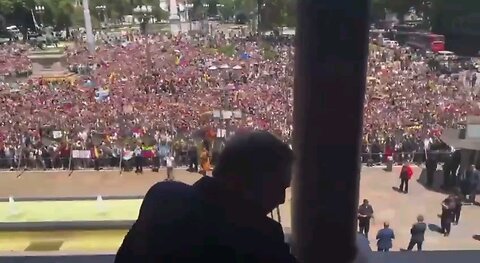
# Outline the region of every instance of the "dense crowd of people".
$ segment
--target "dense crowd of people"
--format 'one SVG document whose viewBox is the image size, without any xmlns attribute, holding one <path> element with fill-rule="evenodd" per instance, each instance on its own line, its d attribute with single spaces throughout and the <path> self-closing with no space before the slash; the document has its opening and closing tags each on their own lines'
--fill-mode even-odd
<svg viewBox="0 0 480 263">
<path fill-rule="evenodd" d="M 147 37 L 132 33 L 116 36 L 104 35 L 94 54 L 89 53 L 82 44 L 65 47 L 68 58 L 68 68 L 77 74 L 75 80 L 15 79 L 11 77 L 19 72 L 28 72 L 31 66 L 27 57 L 30 47 L 14 43 L 0 47 L 0 73 L 3 79 L 0 84 L 0 159 L 20 148 L 29 148 L 35 155 L 38 148 L 55 141 L 69 141 L 75 147 L 86 149 L 99 144 L 134 148 L 135 142 L 129 139 L 150 137 L 152 142 L 172 141 L 181 137 L 183 143 L 211 128 L 214 137 L 219 136 L 217 129 L 226 129 L 228 134 L 243 129 L 266 129 L 288 141 L 291 135 L 292 125 L 293 49 L 290 42 L 267 42 L 252 38 L 242 38 L 219 32 L 205 37 L 181 35 L 176 36 L 152 35 Z M 422 149 L 424 136 L 437 137 L 444 128 L 462 124 L 468 114 L 477 113 L 479 108 L 475 101 L 477 90 L 476 75 L 472 70 L 453 75 L 442 75 L 431 68 L 424 57 L 404 47 L 386 48 L 372 45 L 368 63 L 368 86 L 365 99 L 364 120 L 364 153 L 406 152 L 411 153 Z M 101 136 L 96 144 L 93 135 Z M 218 118 L 230 114 L 226 119 Z"/>
</svg>

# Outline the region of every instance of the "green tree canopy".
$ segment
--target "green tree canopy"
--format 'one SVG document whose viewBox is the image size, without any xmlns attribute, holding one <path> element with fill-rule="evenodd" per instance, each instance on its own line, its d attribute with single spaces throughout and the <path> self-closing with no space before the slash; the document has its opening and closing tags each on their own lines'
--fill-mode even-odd
<svg viewBox="0 0 480 263">
<path fill-rule="evenodd" d="M 478 25 L 480 25 L 480 0 L 458 0 L 454 1 L 444 0 L 433 0 L 432 3 L 431 17 L 433 30 L 440 33 L 456 31 L 465 31 L 463 32 L 472 31 L 478 31 Z"/>
<path fill-rule="evenodd" d="M 260 12 L 261 16 L 261 28 L 266 30 L 270 30 L 277 27 L 286 26 L 288 27 L 295 26 L 296 20 L 296 0 L 273 0 L 267 1 L 263 0 L 259 0 L 261 8 Z"/>
</svg>

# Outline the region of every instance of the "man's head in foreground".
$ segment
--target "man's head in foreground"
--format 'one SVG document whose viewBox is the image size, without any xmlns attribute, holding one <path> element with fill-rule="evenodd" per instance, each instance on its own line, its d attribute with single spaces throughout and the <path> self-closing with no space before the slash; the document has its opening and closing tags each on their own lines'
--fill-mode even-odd
<svg viewBox="0 0 480 263">
<path fill-rule="evenodd" d="M 290 184 L 293 160 L 293 153 L 289 146 L 281 141 L 273 135 L 265 131 L 258 131 L 235 135 L 227 144 L 221 154 L 213 172 L 213 177 L 221 181 L 228 189 L 237 193 L 242 197 L 253 202 L 261 208 L 266 214 L 285 201 L 285 191 Z"/>
</svg>

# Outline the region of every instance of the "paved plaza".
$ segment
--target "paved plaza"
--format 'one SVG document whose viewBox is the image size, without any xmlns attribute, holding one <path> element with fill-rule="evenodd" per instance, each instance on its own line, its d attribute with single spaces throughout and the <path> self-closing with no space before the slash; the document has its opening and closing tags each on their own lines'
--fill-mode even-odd
<svg viewBox="0 0 480 263">
<path fill-rule="evenodd" d="M 50 171 L 27 171 L 22 173 L 17 171 L 9 172 L 0 172 L 0 198 L 4 199 L 12 196 L 17 199 L 28 198 L 60 198 L 71 197 L 76 198 L 91 197 L 95 197 L 99 195 L 121 197 L 143 196 L 151 186 L 157 182 L 162 181 L 166 179 L 166 169 L 161 169 L 158 173 L 145 169 L 144 174 L 136 174 L 133 172 L 125 172 L 121 173 L 117 170 L 92 171 L 84 170 L 80 170 L 72 172 L 60 170 Z M 185 169 L 177 169 L 173 172 L 176 179 L 186 183 L 191 184 L 198 180 L 201 176 L 199 174 L 187 172 Z M 21 173 L 20 177 L 17 176 Z"/>
<path fill-rule="evenodd" d="M 437 215 L 441 212 L 441 202 L 447 195 L 438 192 L 427 190 L 418 182 L 422 169 L 418 168 L 414 169 L 414 176 L 410 182 L 409 194 L 398 193 L 391 188 L 400 186 L 398 177 L 401 168 L 396 168 L 393 173 L 389 173 L 377 168 L 364 168 L 362 172 L 360 194 L 360 200 L 367 198 L 373 206 L 375 219 L 369 236 L 372 248 L 376 249 L 376 242 L 374 239 L 378 230 L 383 227 L 383 221 L 389 221 L 391 228 L 395 231 L 396 239 L 393 245 L 395 251 L 406 247 L 410 238 L 410 229 L 412 224 L 416 222 L 416 216 L 420 214 L 424 215 L 425 221 L 429 226 L 424 244 L 424 250 L 476 250 L 480 249 L 480 242 L 473 239 L 473 235 L 480 233 L 480 225 L 478 224 L 480 216 L 480 207 L 474 206 L 463 206 L 460 222 L 458 226 L 452 226 L 452 230 L 449 237 L 445 237 L 439 233 L 435 232 L 440 224 L 440 220 Z M 437 188 L 441 180 L 436 180 Z M 421 181 L 425 180 L 422 175 Z"/>
<path fill-rule="evenodd" d="M 441 193 L 425 189 L 417 180 L 420 176 L 422 169 L 416 167 L 414 177 L 410 183 L 410 194 L 402 194 L 391 189 L 399 184 L 399 168 L 395 168 L 393 172 L 385 172 L 382 168 L 376 167 L 369 168 L 363 167 L 361 181 L 360 200 L 366 198 L 370 200 L 375 212 L 375 219 L 372 223 L 370 234 L 371 248 L 376 249 L 375 234 L 382 226 L 384 221 L 388 221 L 395 232 L 394 250 L 399 250 L 407 246 L 410 236 L 409 231 L 418 214 L 423 214 L 431 230 L 427 230 L 424 250 L 463 250 L 480 249 L 480 241 L 476 241 L 472 236 L 480 233 L 480 227 L 477 222 L 480 217 L 480 207 L 474 206 L 464 206 L 459 226 L 452 226 L 451 236 L 446 237 L 434 231 L 440 223 L 437 215 L 440 211 L 440 204 L 446 195 Z M 102 171 L 98 172 L 76 171 L 70 177 L 68 172 L 61 171 L 49 172 L 33 172 L 27 171 L 17 178 L 18 172 L 0 172 L 0 197 L 5 199 L 11 196 L 18 198 L 47 197 L 94 197 L 98 195 L 109 196 L 142 196 L 153 183 L 166 179 L 166 172 L 162 170 L 158 173 L 147 172 L 143 174 L 125 173 L 121 174 L 117 171 Z M 288 188 L 286 203 L 281 206 L 281 222 L 285 228 L 291 228 L 290 211 L 291 194 Z M 191 184 L 200 178 L 199 174 L 190 173 L 182 169 L 177 169 L 174 174 L 178 180 Z"/>
</svg>

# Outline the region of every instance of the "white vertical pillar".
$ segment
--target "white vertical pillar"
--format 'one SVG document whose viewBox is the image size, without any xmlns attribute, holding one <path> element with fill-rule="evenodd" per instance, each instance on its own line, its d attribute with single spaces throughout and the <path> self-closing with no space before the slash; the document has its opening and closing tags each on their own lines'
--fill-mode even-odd
<svg viewBox="0 0 480 263">
<path fill-rule="evenodd" d="M 178 9 L 176 0 L 171 0 L 169 1 L 170 11 L 170 15 L 169 19 L 171 31 L 171 33 L 175 35 L 179 33 L 181 31 L 180 24 L 180 18 L 178 14 Z"/>
<path fill-rule="evenodd" d="M 86 33 L 86 37 L 87 47 L 89 51 L 92 55 L 95 51 L 95 42 L 93 34 L 91 17 L 90 15 L 89 4 L 89 0 L 82 0 L 83 6 L 85 25 Z"/>
</svg>

